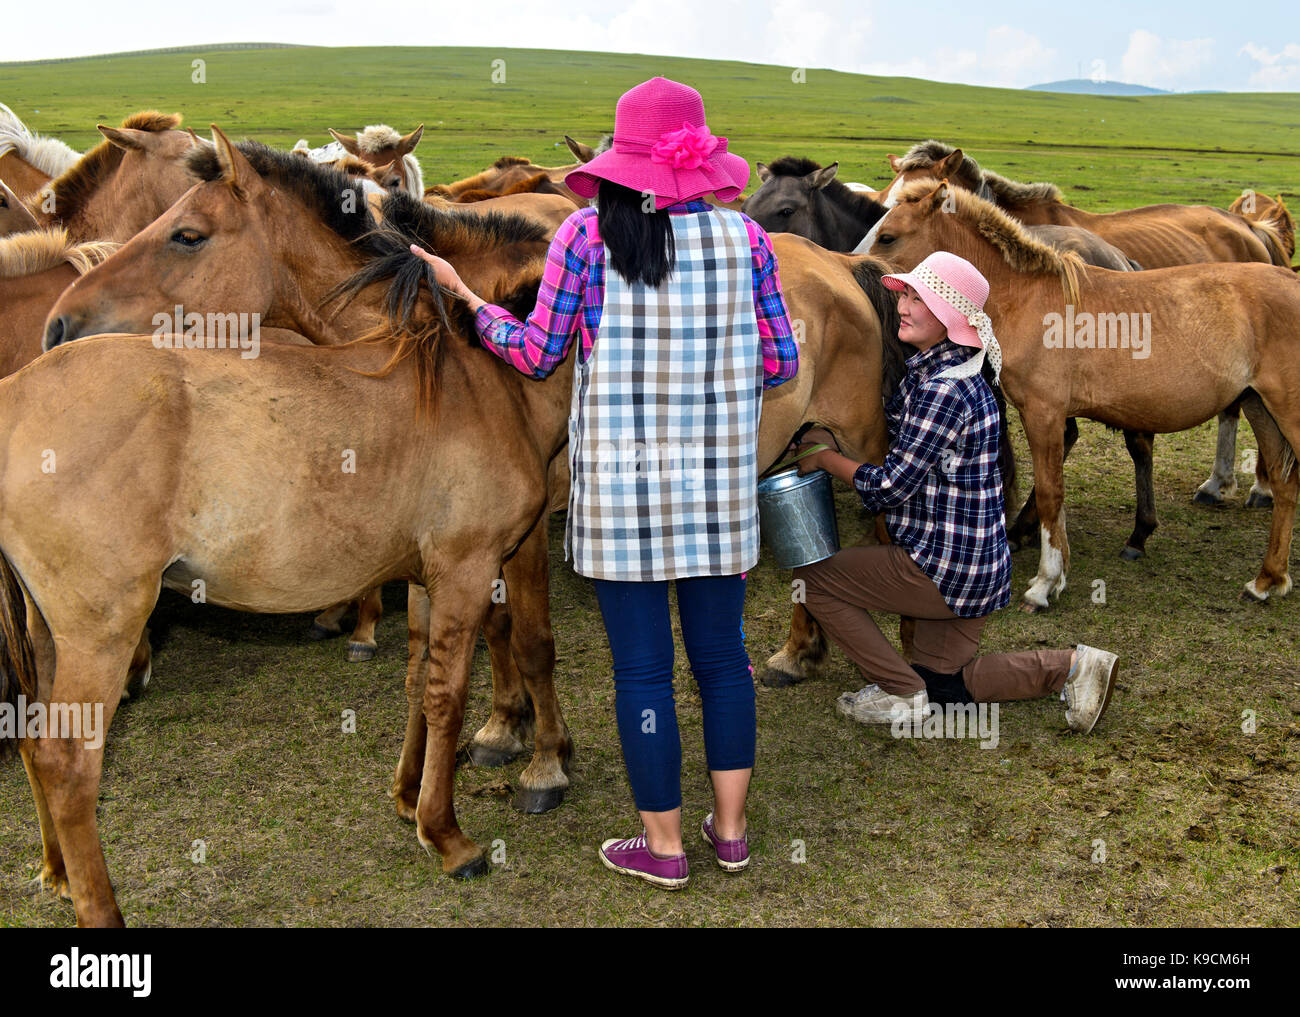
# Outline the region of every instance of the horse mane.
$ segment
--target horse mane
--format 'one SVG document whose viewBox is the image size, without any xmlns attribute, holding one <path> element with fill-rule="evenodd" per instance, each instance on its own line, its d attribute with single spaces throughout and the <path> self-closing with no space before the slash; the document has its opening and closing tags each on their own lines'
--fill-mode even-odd
<svg viewBox="0 0 1300 1017">
<path fill-rule="evenodd" d="M 57 138 L 33 135 L 22 121 L 7 105 L 0 103 L 0 157 L 13 150 L 35 169 L 51 177 L 58 177 L 81 158 L 81 154 Z"/>
<path fill-rule="evenodd" d="M 985 197 L 990 195 L 980 193 L 985 189 L 1000 203 L 1015 205 L 1062 201 L 1061 191 L 1055 184 L 1042 182 L 1032 183 L 1017 182 L 982 168 L 974 158 L 963 151 L 963 161 L 952 181 L 965 189 Z M 955 151 L 954 146 L 934 139 L 929 139 L 912 146 L 900 161 L 900 171 L 928 168 L 941 162 Z"/>
<path fill-rule="evenodd" d="M 15 279 L 44 272 L 65 263 L 72 265 L 79 275 L 83 275 L 102 262 L 121 245 L 110 241 L 96 241 L 73 244 L 64 228 L 25 231 L 0 238 L 0 279 Z"/>
<path fill-rule="evenodd" d="M 498 192 L 482 189 L 463 190 L 456 199 L 460 203 L 468 203 L 522 193 L 535 193 L 543 186 L 549 183 L 549 176 L 544 172 L 540 172 Z"/>
<path fill-rule="evenodd" d="M 431 267 L 410 253 L 410 244 L 417 244 L 452 260 L 459 254 L 492 252 L 518 243 L 546 244 L 549 238 L 545 225 L 521 215 L 493 212 L 478 217 L 438 209 L 403 191 L 386 195 L 381 205 L 382 222 L 376 222 L 366 201 L 343 202 L 340 195 L 356 188 L 356 181 L 337 169 L 247 139 L 236 146 L 259 176 L 296 197 L 321 222 L 352 247 L 362 263 L 360 269 L 327 292 L 322 305 L 338 302 L 345 307 L 371 285 L 387 283 L 382 305 L 387 323 L 353 342 L 385 341 L 394 344 L 392 357 L 376 375 L 384 375 L 409 356 L 415 356 L 422 406 L 430 406 L 437 391 L 435 382 L 444 344 L 441 339 L 453 328 Z M 223 172 L 214 147 L 193 148 L 187 157 L 188 168 L 204 183 L 221 179 Z M 541 251 L 537 259 L 497 288 L 514 292 L 532 286 L 534 301 L 544 262 Z M 456 321 L 462 332 L 473 336 L 472 316 L 467 330 L 462 316 Z M 422 306 L 422 296 L 431 296 L 434 313 Z M 428 294 L 422 294 L 421 283 L 428 287 Z"/>
<path fill-rule="evenodd" d="M 831 180 L 822 190 L 835 204 L 845 208 L 854 215 L 870 222 L 880 219 L 885 211 L 884 206 L 863 192 L 855 191 L 848 187 L 836 177 Z M 774 176 L 793 176 L 804 177 L 823 168 L 814 161 L 806 158 L 794 156 L 783 156 L 769 163 L 768 168 Z"/>
<path fill-rule="evenodd" d="M 360 150 L 372 154 L 377 154 L 385 149 L 398 145 L 402 139 L 402 135 L 388 124 L 367 125 L 362 131 L 356 133 L 357 146 Z"/>
<path fill-rule="evenodd" d="M 854 256 L 851 271 L 876 313 L 880 323 L 882 350 L 882 399 L 886 404 L 906 374 L 905 361 L 912 351 L 904 345 L 898 337 L 900 323 L 897 296 L 883 284 L 883 276 L 893 271 L 892 267 L 880 260 L 867 255 Z"/>
<path fill-rule="evenodd" d="M 88 151 L 76 162 L 34 195 L 26 199 L 29 209 L 39 217 L 42 213 L 42 205 L 51 192 L 54 196 L 58 218 L 66 222 L 81 211 L 106 178 L 120 165 L 123 154 L 121 150 L 105 139 Z M 129 115 L 120 126 L 124 129 L 132 129 L 156 133 L 178 128 L 183 118 L 178 114 L 165 114 L 149 109 Z"/>
<path fill-rule="evenodd" d="M 954 205 L 952 214 L 972 227 L 999 252 L 1005 264 L 1014 272 L 1040 276 L 1049 275 L 1059 278 L 1067 304 L 1079 305 L 1078 275 L 1085 264 L 1075 252 L 1060 252 L 1031 236 L 1021 223 L 996 205 L 962 188 L 949 186 L 949 193 Z M 934 193 L 935 186 L 932 180 L 915 180 L 904 186 L 899 195 L 899 204 L 915 202 Z"/>
<path fill-rule="evenodd" d="M 530 158 L 519 156 L 504 156 L 497 159 L 493 164 L 491 168 L 496 169 L 506 169 L 516 166 L 527 165 L 531 163 Z"/>
</svg>

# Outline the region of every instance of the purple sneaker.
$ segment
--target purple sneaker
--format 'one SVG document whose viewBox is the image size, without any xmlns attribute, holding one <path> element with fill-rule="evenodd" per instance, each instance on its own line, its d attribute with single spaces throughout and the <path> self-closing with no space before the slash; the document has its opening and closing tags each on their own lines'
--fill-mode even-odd
<svg viewBox="0 0 1300 1017">
<path fill-rule="evenodd" d="M 746 835 L 737 840 L 723 840 L 715 835 L 712 812 L 703 820 L 702 831 L 704 841 L 713 847 L 718 865 L 725 870 L 733 872 L 743 870 L 749 863 L 749 852 Z"/>
<path fill-rule="evenodd" d="M 599 850 L 600 857 L 605 866 L 617 872 L 637 877 L 662 888 L 673 890 L 683 888 L 688 882 L 688 862 L 685 854 L 663 857 L 654 854 L 649 850 L 644 833 L 628 840 L 611 839 L 604 842 Z"/>
</svg>

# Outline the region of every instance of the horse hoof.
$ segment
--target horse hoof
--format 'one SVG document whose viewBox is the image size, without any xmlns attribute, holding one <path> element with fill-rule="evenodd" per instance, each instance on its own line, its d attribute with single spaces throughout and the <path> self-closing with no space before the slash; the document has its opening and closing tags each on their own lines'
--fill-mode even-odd
<svg viewBox="0 0 1300 1017">
<path fill-rule="evenodd" d="M 449 874 L 453 879 L 462 880 L 468 880 L 488 875 L 489 865 L 484 855 L 480 855 L 475 858 L 453 870 Z"/>
<path fill-rule="evenodd" d="M 1141 548 L 1136 548 L 1130 545 L 1126 545 L 1120 552 L 1121 559 L 1125 561 L 1136 561 L 1144 557 L 1144 552 Z"/>
<path fill-rule="evenodd" d="M 520 750 L 511 751 L 498 749 L 471 742 L 466 751 L 469 760 L 474 766 L 488 768 L 498 768 L 508 765 L 518 758 L 521 753 Z"/>
<path fill-rule="evenodd" d="M 533 790 L 522 788 L 518 791 L 512 802 L 512 806 L 518 811 L 527 814 L 541 814 L 555 809 L 563 802 L 566 788 L 558 787 L 549 789 Z"/>
<path fill-rule="evenodd" d="M 1193 502 L 1199 505 L 1211 507 L 1219 507 L 1222 503 L 1222 497 L 1217 497 L 1199 489 L 1193 496 Z"/>
<path fill-rule="evenodd" d="M 1251 492 L 1245 503 L 1245 507 L 1250 508 L 1266 508 L 1271 509 L 1273 506 L 1273 500 L 1272 496 L 1256 492 Z"/>
<path fill-rule="evenodd" d="M 1047 611 L 1047 606 L 1038 604 L 1028 600 L 1023 600 L 1020 605 L 1020 609 L 1023 613 L 1030 614 L 1037 614 Z"/>
<path fill-rule="evenodd" d="M 313 622 L 307 637 L 314 641 L 321 641 L 337 637 L 343 634 L 341 629 L 331 629 Z"/>
<path fill-rule="evenodd" d="M 377 647 L 375 646 L 357 642 L 349 642 L 347 648 L 347 659 L 351 662 L 362 662 L 372 660 L 376 655 L 377 651 Z"/>
<path fill-rule="evenodd" d="M 760 681 L 764 686 L 772 688 L 784 688 L 799 684 L 803 679 L 788 672 L 768 666 L 760 676 Z"/>
</svg>

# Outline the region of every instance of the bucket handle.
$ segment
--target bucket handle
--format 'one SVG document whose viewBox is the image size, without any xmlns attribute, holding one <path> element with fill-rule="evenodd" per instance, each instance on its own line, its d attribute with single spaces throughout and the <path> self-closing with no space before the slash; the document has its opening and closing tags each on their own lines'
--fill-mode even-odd
<svg viewBox="0 0 1300 1017">
<path fill-rule="evenodd" d="M 819 443 L 775 465 L 760 475 L 760 480 L 780 472 L 806 457 L 831 448 L 826 443 Z"/>
</svg>

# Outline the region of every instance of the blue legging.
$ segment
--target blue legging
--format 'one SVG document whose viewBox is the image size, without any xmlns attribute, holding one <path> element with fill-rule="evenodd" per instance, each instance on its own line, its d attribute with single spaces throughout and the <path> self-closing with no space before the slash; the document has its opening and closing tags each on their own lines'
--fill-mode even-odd
<svg viewBox="0 0 1300 1017">
<path fill-rule="evenodd" d="M 672 685 L 674 650 L 669 611 L 667 582 L 621 582 L 598 580 L 594 583 L 613 655 L 617 722 L 630 784 L 639 811 L 667 812 L 680 806 L 681 751 Z M 744 645 L 742 612 L 745 590 L 744 575 L 687 578 L 675 580 L 684 644 L 701 697 L 706 755 L 710 771 L 752 768 L 755 759 L 756 713 L 752 671 Z"/>
</svg>

